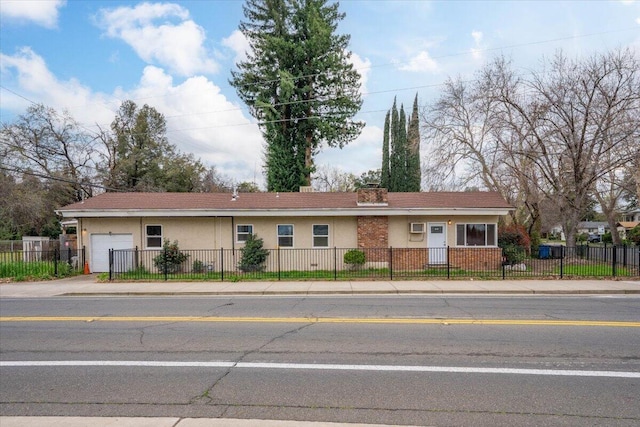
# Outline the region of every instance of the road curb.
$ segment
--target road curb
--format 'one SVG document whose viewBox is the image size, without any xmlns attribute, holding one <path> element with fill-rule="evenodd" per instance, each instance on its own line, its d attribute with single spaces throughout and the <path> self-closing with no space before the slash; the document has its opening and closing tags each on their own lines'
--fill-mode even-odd
<svg viewBox="0 0 640 427">
<path fill-rule="evenodd" d="M 71 292 L 54 295 L 67 297 L 108 296 L 276 296 L 280 296 L 343 295 L 414 295 L 442 295 L 446 294 L 467 295 L 581 295 L 603 295 L 640 294 L 640 290 L 572 290 L 568 291 L 558 290 L 501 290 L 497 291 L 487 290 L 431 290 L 427 291 L 419 290 L 377 291 L 332 291 L 328 292 L 322 291 L 256 291 L 236 292 L 214 291 L 192 292 L 98 292 Z"/>
</svg>

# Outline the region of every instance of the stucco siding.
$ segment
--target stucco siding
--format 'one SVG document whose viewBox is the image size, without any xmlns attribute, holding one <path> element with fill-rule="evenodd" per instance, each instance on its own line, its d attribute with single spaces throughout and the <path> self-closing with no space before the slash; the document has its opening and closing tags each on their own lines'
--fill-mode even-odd
<svg viewBox="0 0 640 427">
<path fill-rule="evenodd" d="M 277 225 L 293 225 L 294 229 L 293 233 L 293 249 L 308 249 L 313 248 L 313 225 L 329 225 L 329 232 L 328 247 L 349 248 L 356 247 L 357 242 L 356 229 L 356 221 L 355 217 L 308 217 L 270 218 L 244 217 L 238 217 L 234 218 L 234 225 L 252 225 L 254 234 L 263 239 L 265 248 L 270 249 L 276 249 L 278 245 Z M 235 244 L 237 248 L 241 248 L 244 244 L 236 242 Z"/>
</svg>

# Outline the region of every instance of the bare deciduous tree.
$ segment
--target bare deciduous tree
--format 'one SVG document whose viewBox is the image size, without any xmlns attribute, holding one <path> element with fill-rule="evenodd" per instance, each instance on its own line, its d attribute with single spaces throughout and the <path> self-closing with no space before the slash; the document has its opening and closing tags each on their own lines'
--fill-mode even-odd
<svg viewBox="0 0 640 427">
<path fill-rule="evenodd" d="M 11 124 L 3 124 L 0 136 L 4 148 L 7 152 L 4 163 L 20 171 L 30 171 L 48 177 L 53 176 L 59 178 L 60 182 L 67 181 L 73 192 L 73 196 L 69 202 L 79 201 L 93 193 L 90 181 L 95 172 L 93 138 L 81 129 L 74 119 L 67 113 L 58 113 L 53 109 L 40 104 L 29 107 L 26 113 L 20 116 L 16 122 Z"/>
<path fill-rule="evenodd" d="M 539 220 L 539 204 L 545 199 L 553 201 L 558 208 L 569 245 L 575 244 L 577 224 L 588 209 L 590 199 L 597 190 L 596 184 L 621 168 L 638 161 L 640 146 L 640 63 L 635 53 L 627 49 L 620 49 L 581 60 L 571 60 L 561 53 L 544 62 L 542 71 L 518 77 L 507 60 L 499 58 L 485 67 L 471 84 L 451 81 L 446 85 L 443 94 L 427 113 L 426 127 L 427 147 L 431 147 L 430 158 L 437 160 L 435 170 L 459 171 L 461 162 L 467 162 L 465 181 L 477 177 L 485 188 L 500 191 L 512 204 L 528 208 L 528 222 Z"/>
<path fill-rule="evenodd" d="M 356 178 L 354 174 L 342 172 L 339 168 L 323 165 L 316 168 L 316 170 L 313 175 L 312 182 L 314 191 L 327 192 L 351 192 L 356 190 Z"/>
</svg>

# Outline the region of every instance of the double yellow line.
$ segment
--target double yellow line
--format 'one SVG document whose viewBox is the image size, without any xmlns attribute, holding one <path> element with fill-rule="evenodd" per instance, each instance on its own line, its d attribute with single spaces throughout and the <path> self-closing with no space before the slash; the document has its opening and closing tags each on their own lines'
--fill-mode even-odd
<svg viewBox="0 0 640 427">
<path fill-rule="evenodd" d="M 308 317 L 236 317 L 162 316 L 14 316 L 0 316 L 0 322 L 112 322 L 173 323 L 179 322 L 192 323 L 284 323 L 337 324 L 393 324 L 416 325 L 479 325 L 502 326 L 562 326 L 625 327 L 640 327 L 640 322 L 626 321 L 563 320 L 523 319 L 490 319 L 446 318 L 330 318 Z"/>
</svg>

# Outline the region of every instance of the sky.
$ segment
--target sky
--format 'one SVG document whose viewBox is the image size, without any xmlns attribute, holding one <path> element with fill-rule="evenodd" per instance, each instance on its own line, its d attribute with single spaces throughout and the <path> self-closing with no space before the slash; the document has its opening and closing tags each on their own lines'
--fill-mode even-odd
<svg viewBox="0 0 640 427">
<path fill-rule="evenodd" d="M 35 102 L 69 112 L 88 133 L 109 126 L 123 100 L 153 107 L 166 116 L 168 140 L 184 153 L 190 153 L 235 182 L 254 181 L 263 187 L 263 140 L 257 124 L 228 82 L 236 63 L 244 59 L 248 44 L 238 29 L 243 17 L 243 0 L 214 0 L 147 2 L 106 0 L 0 0 L 0 122 L 11 123 Z M 495 56 L 506 55 L 523 74 L 540 69 L 541 60 L 561 50 L 572 58 L 581 58 L 620 47 L 630 47 L 640 52 L 640 1 L 498 1 L 342 0 L 339 9 L 347 15 L 339 24 L 337 33 L 350 35 L 351 60 L 361 75 L 362 108 L 355 118 L 366 123 L 360 136 L 343 149 L 324 147 L 315 160 L 317 165 L 359 175 L 369 170 L 380 168 L 384 116 L 395 98 L 409 110 L 417 93 L 421 109 L 435 101 L 446 78 L 470 77 Z"/>
</svg>

